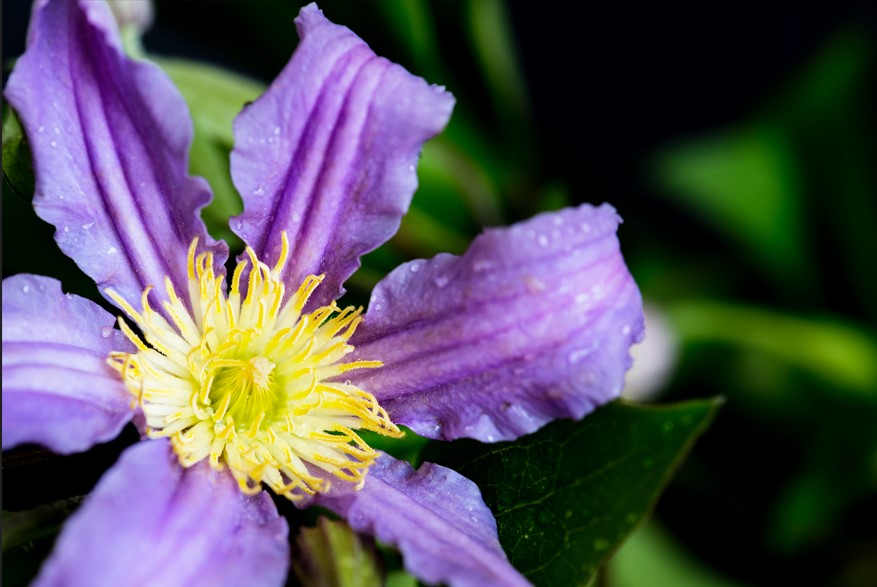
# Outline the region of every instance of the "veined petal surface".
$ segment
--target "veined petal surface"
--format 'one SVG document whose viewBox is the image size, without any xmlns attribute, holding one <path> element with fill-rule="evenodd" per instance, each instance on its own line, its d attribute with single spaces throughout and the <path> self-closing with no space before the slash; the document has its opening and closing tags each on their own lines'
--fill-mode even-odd
<svg viewBox="0 0 877 587">
<path fill-rule="evenodd" d="M 258 587 L 279 586 L 284 584 L 289 563 L 288 527 L 266 492 L 250 497 L 243 495 L 230 474 L 214 472 L 205 461 L 188 469 L 181 469 L 167 439 L 140 442 L 127 449 L 116 464 L 107 472 L 83 505 L 69 520 L 35 583 L 39 587 L 62 585 L 116 586 L 121 585 L 159 585 L 166 587 L 202 585 L 238 587 L 244 585 Z"/>
<path fill-rule="evenodd" d="M 98 443 L 113 439 L 133 415 L 132 397 L 116 373 L 105 361 L 111 351 L 132 351 L 134 346 L 114 327 L 115 318 L 89 300 L 70 294 L 62 294 L 60 282 L 52 278 L 30 275 L 15 275 L 2 281 L 2 447 L 8 449 L 23 443 L 36 443 L 63 454 L 83 451 Z"/>
<path fill-rule="evenodd" d="M 154 64 L 125 57 L 111 13 L 105 3 L 74 0 L 51 0 L 34 5 L 26 52 L 18 61 L 4 93 L 19 115 L 30 143 L 36 179 L 34 206 L 39 216 L 56 227 L 55 238 L 59 245 L 101 288 L 112 287 L 126 299 L 137 300 L 146 285 L 155 285 L 162 293 L 164 276 L 170 276 L 180 296 L 188 297 L 185 265 L 187 249 L 195 236 L 201 237 L 201 246 L 213 249 L 218 270 L 227 255 L 226 245 L 209 240 L 198 212 L 211 198 L 205 181 L 187 176 L 188 149 L 192 139 L 192 126 L 185 103 L 166 75 Z"/>
<path fill-rule="evenodd" d="M 379 540 L 397 546 L 402 553 L 406 569 L 422 580 L 431 584 L 448 584 L 454 587 L 524 586 L 531 585 L 507 560 L 498 539 L 493 515 L 484 503 L 478 488 L 474 483 L 450 469 L 426 462 L 416 471 L 407 463 L 384 454 L 372 465 L 362 489 L 337 495 L 317 495 L 315 502 L 343 516 L 354 530 L 376 536 Z"/>
<path fill-rule="evenodd" d="M 621 256 L 615 230 L 620 220 L 612 207 L 605 204 L 596 208 L 589 205 L 543 214 L 508 228 L 490 229 L 478 237 L 462 257 L 444 255 L 404 264 L 389 274 L 374 290 L 365 319 L 351 340 L 357 358 L 375 358 L 384 362 L 383 368 L 348 375 L 359 386 L 374 394 L 396 423 L 407 425 L 423 436 L 447 439 L 469 437 L 488 442 L 512 439 L 535 430 L 555 418 L 578 418 L 619 395 L 630 360 L 627 349 L 643 335 L 643 319 L 640 293 Z"/>
<path fill-rule="evenodd" d="M 416 167 L 422 143 L 444 128 L 455 102 L 451 95 L 373 53 L 366 44 L 348 29 L 329 22 L 314 4 L 304 7 L 296 21 L 301 41 L 291 61 L 261 98 L 244 110 L 235 121 L 236 145 L 231 157 L 232 177 L 244 201 L 244 213 L 232 219 L 229 226 L 270 266 L 279 258 L 282 230 L 288 231 L 292 253 L 284 277 L 294 290 L 309 274 L 326 274 L 325 280 L 308 307 L 325 305 L 340 296 L 342 284 L 360 264 L 359 256 L 379 246 L 394 234 L 417 186 Z"/>
</svg>

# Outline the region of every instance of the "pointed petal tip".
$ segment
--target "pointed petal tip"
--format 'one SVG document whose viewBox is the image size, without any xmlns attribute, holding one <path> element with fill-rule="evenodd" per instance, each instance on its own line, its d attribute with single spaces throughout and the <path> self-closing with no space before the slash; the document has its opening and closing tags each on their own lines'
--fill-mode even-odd
<svg viewBox="0 0 877 587">
<path fill-rule="evenodd" d="M 380 358 L 385 366 L 371 373 L 351 373 L 358 386 L 374 394 L 395 420 L 430 438 L 470 437 L 489 442 L 512 439 L 532 432 L 555 418 L 579 418 L 620 395 L 626 370 L 631 366 L 629 347 L 643 335 L 641 295 L 622 258 L 616 233 L 620 219 L 612 206 L 582 206 L 540 215 L 510 227 L 485 230 L 461 258 L 443 254 L 429 261 L 419 260 L 395 269 L 375 288 L 366 318 L 351 340 L 356 357 Z"/>
</svg>

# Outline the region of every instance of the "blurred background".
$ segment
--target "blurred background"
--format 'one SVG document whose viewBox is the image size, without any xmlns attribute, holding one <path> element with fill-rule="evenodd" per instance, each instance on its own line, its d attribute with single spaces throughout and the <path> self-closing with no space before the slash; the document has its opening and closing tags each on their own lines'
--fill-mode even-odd
<svg viewBox="0 0 877 587">
<path fill-rule="evenodd" d="M 656 403 L 723 394 L 727 402 L 660 500 L 653 519 L 628 541 L 598 580 L 606 586 L 796 584 L 861 587 L 877 585 L 877 154 L 875 107 L 877 4 L 866 2 L 501 2 L 494 0 L 320 2 L 327 17 L 354 30 L 378 53 L 454 93 L 458 103 L 448 130 L 426 146 L 419 170 L 421 186 L 396 238 L 369 256 L 349 286 L 349 302 L 365 303 L 372 285 L 399 262 L 444 251 L 460 253 L 484 226 L 506 225 L 543 211 L 584 202 L 613 204 L 625 220 L 620 232 L 622 251 L 646 298 L 648 333 L 629 379 L 628 396 Z M 222 220 L 241 206 L 227 177 L 231 117 L 281 70 L 298 41 L 292 24 L 300 2 L 157 1 L 154 21 L 141 40 L 147 54 L 158 57 L 192 103 L 206 87 L 183 59 L 209 62 L 245 77 L 227 81 L 227 93 L 212 96 L 194 114 L 198 137 L 193 150 L 193 172 L 209 177 L 218 198 L 204 216 L 216 236 L 228 236 Z M 50 228 L 36 220 L 27 204 L 3 194 L 3 275 L 25 271 L 60 276 L 71 290 L 94 297 L 93 287 L 53 247 Z M 29 2 L 13 0 L 3 4 L 4 82 L 13 58 L 22 52 Z"/>
</svg>

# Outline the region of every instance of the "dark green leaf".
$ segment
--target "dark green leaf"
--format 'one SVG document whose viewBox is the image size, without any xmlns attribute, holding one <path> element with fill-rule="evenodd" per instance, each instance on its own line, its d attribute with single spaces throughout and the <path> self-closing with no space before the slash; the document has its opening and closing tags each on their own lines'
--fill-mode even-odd
<svg viewBox="0 0 877 587">
<path fill-rule="evenodd" d="M 28 202 L 32 200 L 34 189 L 34 179 L 31 156 L 27 142 L 15 113 L 9 108 L 4 108 L 2 128 L 2 165 L 5 188 L 9 189 L 11 193 Z"/>
<path fill-rule="evenodd" d="M 427 447 L 424 457 L 453 467 L 480 485 L 485 501 L 495 513 L 500 539 L 512 563 L 537 586 L 560 585 L 585 585 L 634 528 L 647 516 L 661 491 L 693 443 L 711 421 L 721 401 L 710 399 L 657 407 L 618 401 L 608 404 L 580 421 L 561 420 L 515 442 L 486 445 L 467 440 L 446 444 L 441 453 L 431 452 L 436 443 Z"/>
</svg>

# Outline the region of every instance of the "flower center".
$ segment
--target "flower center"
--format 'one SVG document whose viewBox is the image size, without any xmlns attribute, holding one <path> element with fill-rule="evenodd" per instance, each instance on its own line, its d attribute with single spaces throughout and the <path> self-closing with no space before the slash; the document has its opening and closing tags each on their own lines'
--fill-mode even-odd
<svg viewBox="0 0 877 587">
<path fill-rule="evenodd" d="M 305 314 L 301 313 L 323 276 L 309 276 L 297 291 L 288 297 L 280 277 L 288 255 L 288 241 L 284 232 L 280 259 L 273 270 L 258 260 L 253 250 L 247 247 L 247 259 L 238 264 L 226 295 L 223 276 L 214 276 L 212 253 L 195 255 L 197 239 L 190 245 L 188 256 L 189 308 L 177 295 L 169 278 L 164 278 L 167 297 L 160 313 L 149 305 L 150 286 L 141 294 L 141 313 L 114 291 L 106 291 L 142 331 L 142 340 L 121 318 L 118 325 L 137 348 L 135 353 L 113 352 L 107 361 L 116 368 L 144 412 L 148 437 L 169 437 L 182 466 L 188 467 L 206 458 L 217 471 L 228 467 L 245 493 L 257 493 L 263 483 L 294 501 L 328 490 L 332 476 L 362 486 L 368 469 L 380 453 L 370 448 L 354 430 L 365 429 L 396 438 L 402 434 L 371 394 L 340 378 L 348 370 L 381 367 L 380 361 L 342 361 L 354 348 L 346 343 L 361 320 L 361 308 L 339 308 L 334 303 Z M 251 267 L 245 296 L 241 295 L 240 282 L 247 267 Z"/>
</svg>

